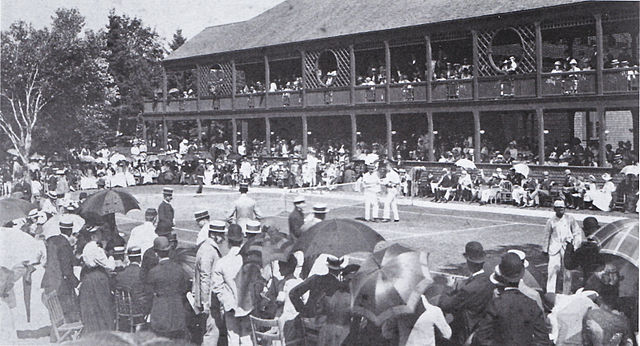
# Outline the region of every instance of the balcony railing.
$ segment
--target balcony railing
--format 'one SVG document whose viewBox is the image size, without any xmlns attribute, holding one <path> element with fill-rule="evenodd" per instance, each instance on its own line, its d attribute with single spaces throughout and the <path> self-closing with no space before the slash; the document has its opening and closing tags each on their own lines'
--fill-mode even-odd
<svg viewBox="0 0 640 346">
<path fill-rule="evenodd" d="M 278 109 L 300 107 L 304 105 L 313 107 L 334 105 L 367 104 L 425 102 L 427 87 L 426 81 L 417 83 L 400 83 L 389 85 L 389 96 L 386 85 L 361 85 L 353 87 L 353 95 L 350 87 L 324 88 L 289 91 L 279 91 L 267 93 L 237 94 L 234 101 L 231 95 L 198 98 L 168 99 L 164 106 L 161 98 L 145 101 L 144 113 L 168 113 L 241 110 L 273 108 Z M 536 97 L 536 73 L 521 75 L 509 75 L 478 78 L 478 98 L 484 100 L 490 99 L 495 100 L 518 98 Z M 594 95 L 597 91 L 597 76 L 594 70 L 556 73 L 542 73 L 542 97 L 549 96 Z M 474 79 L 452 79 L 431 81 L 431 90 L 432 100 L 452 102 L 473 99 Z M 603 70 L 603 90 L 604 94 L 619 93 L 638 93 L 639 68 L 634 68 L 609 69 Z"/>
</svg>

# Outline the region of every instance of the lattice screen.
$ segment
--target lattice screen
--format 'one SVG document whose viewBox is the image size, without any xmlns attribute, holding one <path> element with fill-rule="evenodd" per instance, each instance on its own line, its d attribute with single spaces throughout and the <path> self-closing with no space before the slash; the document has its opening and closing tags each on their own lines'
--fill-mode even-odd
<svg viewBox="0 0 640 346">
<path fill-rule="evenodd" d="M 331 86 L 333 87 L 348 86 L 350 83 L 350 61 L 349 50 L 346 48 L 335 48 L 330 50 L 310 51 L 306 52 L 304 64 L 304 88 L 320 88 L 325 86 L 318 78 L 316 74 L 316 68 L 321 54 L 326 51 L 334 54 L 337 62 L 337 75 Z"/>
<path fill-rule="evenodd" d="M 215 89 L 216 96 L 222 96 L 231 95 L 232 91 L 232 66 L 228 61 L 227 63 L 204 65 L 198 65 L 198 72 L 200 77 L 199 94 L 201 96 L 213 96 L 212 90 L 213 92 Z M 217 73 L 211 70 L 214 68 L 220 67 L 221 71 Z"/>
<path fill-rule="evenodd" d="M 535 33 L 533 25 L 522 25 L 506 28 L 516 31 L 520 37 L 522 42 L 522 57 L 517 63 L 516 73 L 519 74 L 535 72 L 536 68 L 535 39 Z M 489 30 L 478 33 L 478 45 L 479 65 L 478 67 L 480 76 L 493 76 L 502 74 L 499 64 L 502 62 L 492 61 L 492 41 L 496 33 L 505 29 L 497 29 L 495 30 Z"/>
</svg>

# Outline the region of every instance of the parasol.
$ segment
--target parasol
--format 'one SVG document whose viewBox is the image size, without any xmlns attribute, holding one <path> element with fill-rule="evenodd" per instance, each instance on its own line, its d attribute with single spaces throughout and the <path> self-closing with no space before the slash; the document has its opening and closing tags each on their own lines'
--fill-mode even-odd
<svg viewBox="0 0 640 346">
<path fill-rule="evenodd" d="M 526 164 L 520 163 L 519 164 L 515 164 L 512 168 L 516 171 L 515 172 L 522 174 L 527 179 L 530 172 L 530 169 Z"/>
<path fill-rule="evenodd" d="M 325 220 L 313 226 L 300 236 L 294 245 L 292 251 L 302 250 L 304 254 L 303 276 L 308 273 L 317 256 L 321 254 L 329 254 L 340 257 L 352 253 L 362 251 L 372 252 L 377 243 L 384 240 L 382 236 L 365 224 L 355 221 L 347 219 L 332 219 L 330 220 Z"/>
<path fill-rule="evenodd" d="M 0 200 L 0 226 L 8 222 L 16 219 L 23 218 L 27 216 L 30 210 L 36 209 L 36 206 L 24 200 L 15 198 L 4 198 Z"/>
<path fill-rule="evenodd" d="M 469 170 L 477 169 L 475 163 L 467 159 L 459 159 L 455 164 L 456 166 Z"/>
<path fill-rule="evenodd" d="M 639 229 L 639 222 L 637 218 L 635 219 L 625 219 L 616 221 L 603 226 L 591 236 L 598 240 L 601 248 L 600 253 L 604 254 L 608 254 L 621 257 L 631 263 L 637 268 L 639 255 L 638 249 Z"/>
<path fill-rule="evenodd" d="M 640 167 L 637 165 L 629 165 L 622 168 L 622 169 L 620 173 L 625 174 L 632 174 L 637 176 L 640 175 Z"/>
<path fill-rule="evenodd" d="M 42 229 L 42 233 L 46 239 L 54 235 L 61 234 L 59 224 L 62 221 L 69 223 L 73 223 L 72 233 L 78 233 L 85 224 L 85 220 L 81 216 L 74 214 L 64 214 L 60 215 L 56 215 L 50 218 L 47 222 L 43 224 Z"/>
<path fill-rule="evenodd" d="M 179 264 L 187 273 L 189 277 L 194 277 L 195 273 L 195 269 L 196 255 L 197 250 L 194 246 L 189 248 L 177 248 L 173 257 L 173 261 Z"/>
<path fill-rule="evenodd" d="M 423 252 L 415 251 L 398 244 L 394 244 L 386 248 L 371 254 L 356 274 L 351 284 L 352 300 L 352 312 L 365 317 L 380 327 L 386 321 L 397 316 L 414 313 L 422 295 L 433 282 L 428 266 L 428 255 Z M 435 291 L 433 295 L 439 295 Z"/>
<path fill-rule="evenodd" d="M 126 160 L 126 157 L 123 155 L 119 153 L 117 153 L 110 157 L 109 162 L 113 164 L 117 164 L 119 161 Z"/>
<path fill-rule="evenodd" d="M 140 209 L 139 203 L 135 197 L 126 191 L 119 189 L 107 189 L 95 193 L 89 196 L 82 205 L 80 209 L 80 215 L 83 216 L 92 214 L 96 214 L 102 216 L 114 213 L 120 213 L 125 214 L 133 209 Z"/>
<path fill-rule="evenodd" d="M 79 155 L 79 161 L 87 163 L 96 163 L 97 161 L 94 157 L 87 155 Z"/>
<path fill-rule="evenodd" d="M 277 231 L 272 231 L 268 232 L 264 232 L 248 240 L 242 247 L 240 253 L 246 263 L 249 258 L 255 256 L 261 263 L 263 267 L 275 260 L 286 261 L 288 256 L 291 252 L 293 245 L 293 241 L 289 238 L 287 234 Z"/>
</svg>

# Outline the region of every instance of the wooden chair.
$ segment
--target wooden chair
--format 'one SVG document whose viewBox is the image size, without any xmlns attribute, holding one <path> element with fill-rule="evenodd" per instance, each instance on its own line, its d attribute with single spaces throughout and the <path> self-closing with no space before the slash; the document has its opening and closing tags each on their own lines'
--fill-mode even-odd
<svg viewBox="0 0 640 346">
<path fill-rule="evenodd" d="M 500 183 L 500 190 L 498 193 L 498 199 L 500 203 L 509 203 L 513 202 L 512 193 L 512 185 L 510 181 L 504 181 Z"/>
<path fill-rule="evenodd" d="M 145 315 L 132 301 L 130 293 L 126 288 L 120 287 L 115 289 L 116 323 L 116 331 L 123 331 L 134 332 L 140 329 L 145 323 Z M 126 321 L 128 325 L 126 329 L 121 330 L 120 321 Z"/>
<path fill-rule="evenodd" d="M 624 194 L 617 194 L 617 192 L 614 196 L 612 206 L 612 211 L 620 211 L 624 212 L 625 208 L 626 198 Z"/>
<path fill-rule="evenodd" d="M 82 322 L 66 322 L 64 316 L 62 308 L 56 291 L 55 290 L 51 292 L 43 294 L 43 301 L 47 309 L 48 309 L 53 331 L 56 338 L 56 342 L 59 344 L 68 338 L 72 340 L 76 340 L 83 328 Z"/>
<path fill-rule="evenodd" d="M 282 327 L 278 319 L 263 319 L 250 315 L 250 320 L 252 331 L 252 340 L 254 345 L 276 345 L 285 346 L 285 342 Z"/>
</svg>

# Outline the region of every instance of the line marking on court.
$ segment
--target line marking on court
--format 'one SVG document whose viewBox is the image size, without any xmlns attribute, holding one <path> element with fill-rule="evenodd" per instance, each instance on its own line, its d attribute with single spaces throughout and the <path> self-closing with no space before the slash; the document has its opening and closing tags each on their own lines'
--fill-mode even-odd
<svg viewBox="0 0 640 346">
<path fill-rule="evenodd" d="M 412 236 L 402 237 L 393 239 L 389 239 L 394 241 L 398 240 L 409 239 L 429 236 L 438 235 L 458 233 L 482 230 L 499 227 L 519 225 L 524 225 L 521 223 L 511 223 L 507 224 L 491 225 L 486 226 L 471 228 L 452 230 L 446 231 L 432 232 L 420 234 L 413 234 Z"/>
</svg>

